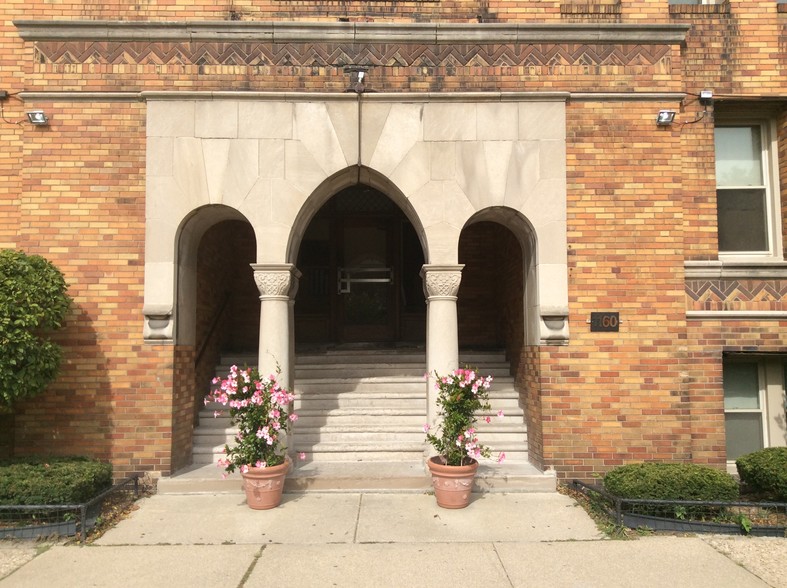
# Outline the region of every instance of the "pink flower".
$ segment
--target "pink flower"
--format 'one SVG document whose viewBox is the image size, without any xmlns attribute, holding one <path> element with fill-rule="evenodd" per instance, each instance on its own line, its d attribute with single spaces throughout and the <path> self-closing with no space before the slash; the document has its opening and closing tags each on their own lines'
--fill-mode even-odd
<svg viewBox="0 0 787 588">
<path fill-rule="evenodd" d="M 423 425 L 423 429 L 424 433 L 428 433 L 432 427 L 427 423 Z"/>
<path fill-rule="evenodd" d="M 500 418 L 504 418 L 504 414 L 503 410 L 499 410 L 497 414 L 497 417 Z"/>
<path fill-rule="evenodd" d="M 304 452 L 300 452 L 298 455 L 298 458 L 301 460 L 305 460 L 306 458 L 306 454 Z"/>
<path fill-rule="evenodd" d="M 506 458 L 506 454 L 503 452 L 501 452 L 498 457 L 497 462 L 498 463 L 503 463 Z"/>
<path fill-rule="evenodd" d="M 249 470 L 249 466 L 247 465 L 243 465 L 240 467 L 240 471 L 243 473 L 247 473 Z"/>
<path fill-rule="evenodd" d="M 218 410 L 217 410 L 213 412 L 213 417 L 216 418 L 222 415 L 223 413 L 222 411 Z"/>
<path fill-rule="evenodd" d="M 488 416 L 486 416 L 484 420 L 485 420 L 486 423 L 491 423 L 491 418 Z"/>
<path fill-rule="evenodd" d="M 291 413 L 288 418 L 292 422 L 294 422 L 298 420 L 298 415 L 294 413 Z"/>
</svg>

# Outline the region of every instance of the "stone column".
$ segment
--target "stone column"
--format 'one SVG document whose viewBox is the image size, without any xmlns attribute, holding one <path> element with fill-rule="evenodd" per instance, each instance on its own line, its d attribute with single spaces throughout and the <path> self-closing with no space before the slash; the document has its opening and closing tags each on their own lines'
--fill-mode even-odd
<svg viewBox="0 0 787 588">
<path fill-rule="evenodd" d="M 434 426 L 437 416 L 436 394 L 434 372 L 443 375 L 459 367 L 458 345 L 457 295 L 461 279 L 461 273 L 464 265 L 424 265 L 421 271 L 427 304 L 426 362 L 428 375 L 427 408 L 428 422 Z"/>
<path fill-rule="evenodd" d="M 299 273 L 293 264 L 250 264 L 254 271 L 254 278 L 260 293 L 261 306 L 259 352 L 259 372 L 264 376 L 280 371 L 279 381 L 286 386 L 291 386 L 294 375 L 294 360 L 291 327 L 292 300 L 297 290 Z"/>
</svg>

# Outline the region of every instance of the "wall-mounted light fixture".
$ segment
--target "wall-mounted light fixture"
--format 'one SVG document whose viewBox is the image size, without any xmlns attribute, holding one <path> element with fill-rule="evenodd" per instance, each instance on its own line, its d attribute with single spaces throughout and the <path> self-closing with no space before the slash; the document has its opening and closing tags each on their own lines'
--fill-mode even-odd
<svg viewBox="0 0 787 588">
<path fill-rule="evenodd" d="M 365 78 L 367 74 L 368 68 L 364 66 L 351 65 L 344 68 L 344 72 L 350 74 L 350 82 L 346 92 L 354 92 L 359 94 L 365 92 Z"/>
<path fill-rule="evenodd" d="M 671 125 L 674 121 L 676 115 L 676 111 L 666 110 L 660 110 L 655 121 L 658 126 L 667 126 Z"/>
<path fill-rule="evenodd" d="M 713 104 L 713 91 L 705 89 L 700 91 L 699 100 L 700 104 L 707 107 Z"/>
<path fill-rule="evenodd" d="M 29 122 L 34 125 L 39 126 L 44 126 L 49 124 L 49 120 L 44 111 L 40 110 L 30 111 L 26 113 Z"/>
</svg>

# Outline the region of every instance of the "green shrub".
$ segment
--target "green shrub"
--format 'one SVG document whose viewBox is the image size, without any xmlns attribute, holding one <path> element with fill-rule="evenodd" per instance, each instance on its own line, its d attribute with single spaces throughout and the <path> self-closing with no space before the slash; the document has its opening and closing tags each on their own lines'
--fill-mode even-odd
<svg viewBox="0 0 787 588">
<path fill-rule="evenodd" d="M 605 488 L 611 493 L 622 498 L 668 500 L 727 501 L 739 499 L 739 485 L 733 477 L 725 472 L 701 465 L 685 463 L 638 463 L 619 467 L 609 472 L 604 479 Z"/>
<path fill-rule="evenodd" d="M 62 326 L 71 301 L 66 292 L 67 288 L 63 275 L 55 266 L 42 257 L 4 248 L 0 253 L 0 352 L 0 408 L 10 408 L 16 400 L 32 396 L 42 391 L 56 377 L 60 365 L 61 353 L 59 346 L 41 336 L 44 331 L 57 329 Z"/>
<path fill-rule="evenodd" d="M 760 450 L 740 457 L 736 462 L 737 468 L 742 482 L 755 492 L 765 494 L 781 501 L 787 501 L 787 447 L 774 447 Z"/>
<path fill-rule="evenodd" d="M 30 505 L 79 504 L 87 501 L 112 485 L 112 465 L 83 457 L 56 457 L 46 458 L 37 457 L 33 458 L 10 459 L 0 461 L 0 505 Z"/>
</svg>

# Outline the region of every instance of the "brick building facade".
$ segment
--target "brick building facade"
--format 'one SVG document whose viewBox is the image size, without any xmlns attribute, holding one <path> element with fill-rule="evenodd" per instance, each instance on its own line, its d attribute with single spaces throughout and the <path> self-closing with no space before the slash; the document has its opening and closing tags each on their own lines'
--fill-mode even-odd
<svg viewBox="0 0 787 588">
<path fill-rule="evenodd" d="M 325 2 L 164 0 L 81 2 L 30 0 L 1 6 L 0 87 L 11 95 L 3 101 L 0 245 L 46 256 L 65 273 L 75 303 L 60 339 L 66 350 L 62 374 L 43 396 L 18 406 L 5 451 L 79 453 L 113 461 L 117 475 L 149 471 L 165 477 L 190 464 L 198 400 L 220 354 L 257 346 L 262 367 L 278 366 L 293 380 L 296 345 L 413 342 L 426 348 L 425 370 L 452 368 L 462 348 L 504 348 L 526 413 L 529 462 L 562 478 L 585 478 L 627 462 L 677 459 L 721 467 L 738 453 L 787 441 L 784 388 L 787 377 L 787 265 L 784 260 L 787 206 L 787 5 L 776 0 L 737 0 L 697 5 L 655 0 L 544 0 Z M 385 327 L 374 331 L 351 324 L 350 313 L 319 281 L 353 252 L 372 258 L 379 236 L 401 275 Z M 616 331 L 596 331 L 590 321 L 592 312 L 619 312 Z M 49 125 L 14 124 L 32 110 L 44 110 Z M 655 124 L 660 110 L 675 112 L 673 124 Z M 360 69 L 362 87 L 350 79 Z"/>
</svg>

